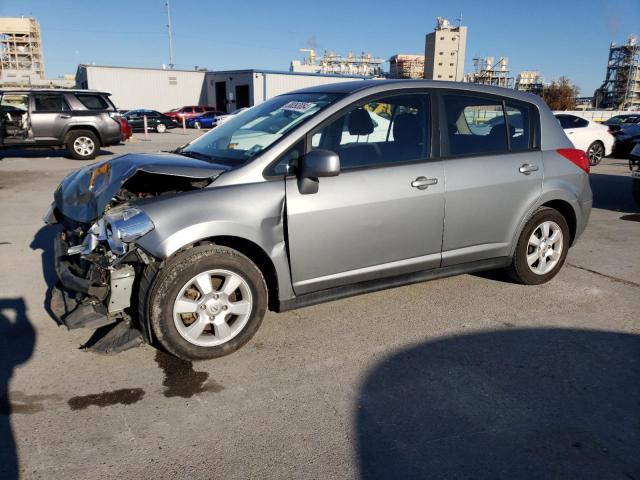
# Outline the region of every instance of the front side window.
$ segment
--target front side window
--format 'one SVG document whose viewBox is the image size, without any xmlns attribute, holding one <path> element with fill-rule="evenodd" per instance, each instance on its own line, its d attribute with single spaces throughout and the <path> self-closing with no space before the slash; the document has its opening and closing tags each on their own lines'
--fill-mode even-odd
<svg viewBox="0 0 640 480">
<path fill-rule="evenodd" d="M 68 109 L 66 102 L 61 94 L 50 94 L 38 93 L 34 95 L 34 112 L 44 113 L 49 112 L 61 112 Z"/>
<path fill-rule="evenodd" d="M 235 115 L 228 121 L 198 138 L 182 149 L 178 150 L 180 154 L 217 162 L 234 164 L 243 163 L 264 151 L 294 128 L 315 115 L 342 96 L 336 94 L 308 93 L 306 94 L 285 94 L 271 99 L 246 111 L 241 115 Z"/>
<path fill-rule="evenodd" d="M 105 110 L 109 109 L 109 105 L 104 98 L 99 95 L 89 94 L 76 94 L 76 98 L 89 110 Z"/>
<path fill-rule="evenodd" d="M 311 139 L 312 148 L 320 148 L 334 151 L 340 156 L 341 169 L 369 167 L 428 158 L 429 146 L 429 103 L 427 94 L 401 94 L 382 98 L 352 108 L 314 134 Z"/>
</svg>

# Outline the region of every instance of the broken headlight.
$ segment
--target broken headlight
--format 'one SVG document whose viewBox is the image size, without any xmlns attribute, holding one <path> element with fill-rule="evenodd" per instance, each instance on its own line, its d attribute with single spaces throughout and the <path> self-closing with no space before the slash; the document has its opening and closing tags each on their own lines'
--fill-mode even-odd
<svg viewBox="0 0 640 480">
<path fill-rule="evenodd" d="M 104 218 L 105 237 L 112 251 L 117 254 L 123 254 L 127 251 L 125 244 L 132 242 L 154 229 L 154 225 L 150 218 L 143 212 L 135 207 L 127 207 L 125 208 L 111 210 Z"/>
</svg>

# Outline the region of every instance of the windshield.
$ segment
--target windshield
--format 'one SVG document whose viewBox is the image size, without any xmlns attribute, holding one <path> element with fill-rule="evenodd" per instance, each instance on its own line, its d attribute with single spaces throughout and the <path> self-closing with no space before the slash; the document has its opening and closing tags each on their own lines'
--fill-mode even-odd
<svg viewBox="0 0 640 480">
<path fill-rule="evenodd" d="M 334 94 L 309 93 L 282 95 L 271 99 L 246 111 L 242 115 L 234 116 L 228 121 L 195 140 L 177 152 L 185 155 L 203 158 L 222 163 L 243 163 L 265 150 L 291 130 L 316 114 L 337 99 L 339 95 Z"/>
</svg>

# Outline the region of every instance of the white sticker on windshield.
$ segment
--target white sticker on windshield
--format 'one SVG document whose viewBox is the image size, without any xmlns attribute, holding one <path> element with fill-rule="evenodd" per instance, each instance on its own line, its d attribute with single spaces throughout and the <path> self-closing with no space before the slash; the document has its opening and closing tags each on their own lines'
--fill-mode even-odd
<svg viewBox="0 0 640 480">
<path fill-rule="evenodd" d="M 291 101 L 280 108 L 283 110 L 293 111 L 302 113 L 306 112 L 317 105 L 314 103 L 295 101 Z"/>
</svg>

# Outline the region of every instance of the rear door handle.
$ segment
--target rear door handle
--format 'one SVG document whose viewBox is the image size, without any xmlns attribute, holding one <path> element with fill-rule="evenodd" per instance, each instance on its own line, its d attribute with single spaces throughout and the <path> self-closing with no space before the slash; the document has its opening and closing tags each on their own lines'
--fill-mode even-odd
<svg viewBox="0 0 640 480">
<path fill-rule="evenodd" d="M 438 179 L 436 178 L 427 178 L 423 176 L 419 176 L 415 180 L 411 182 L 411 186 L 418 189 L 423 190 L 427 188 L 431 185 L 434 185 L 438 183 Z"/>
<path fill-rule="evenodd" d="M 72 117 L 72 115 L 66 114 L 62 114 L 61 113 L 60 118 L 65 119 L 73 118 Z"/>
<path fill-rule="evenodd" d="M 538 169 L 539 169 L 537 165 L 528 164 L 524 164 L 519 168 L 519 172 L 524 174 L 527 175 L 531 174 L 533 172 L 538 171 Z"/>
</svg>

